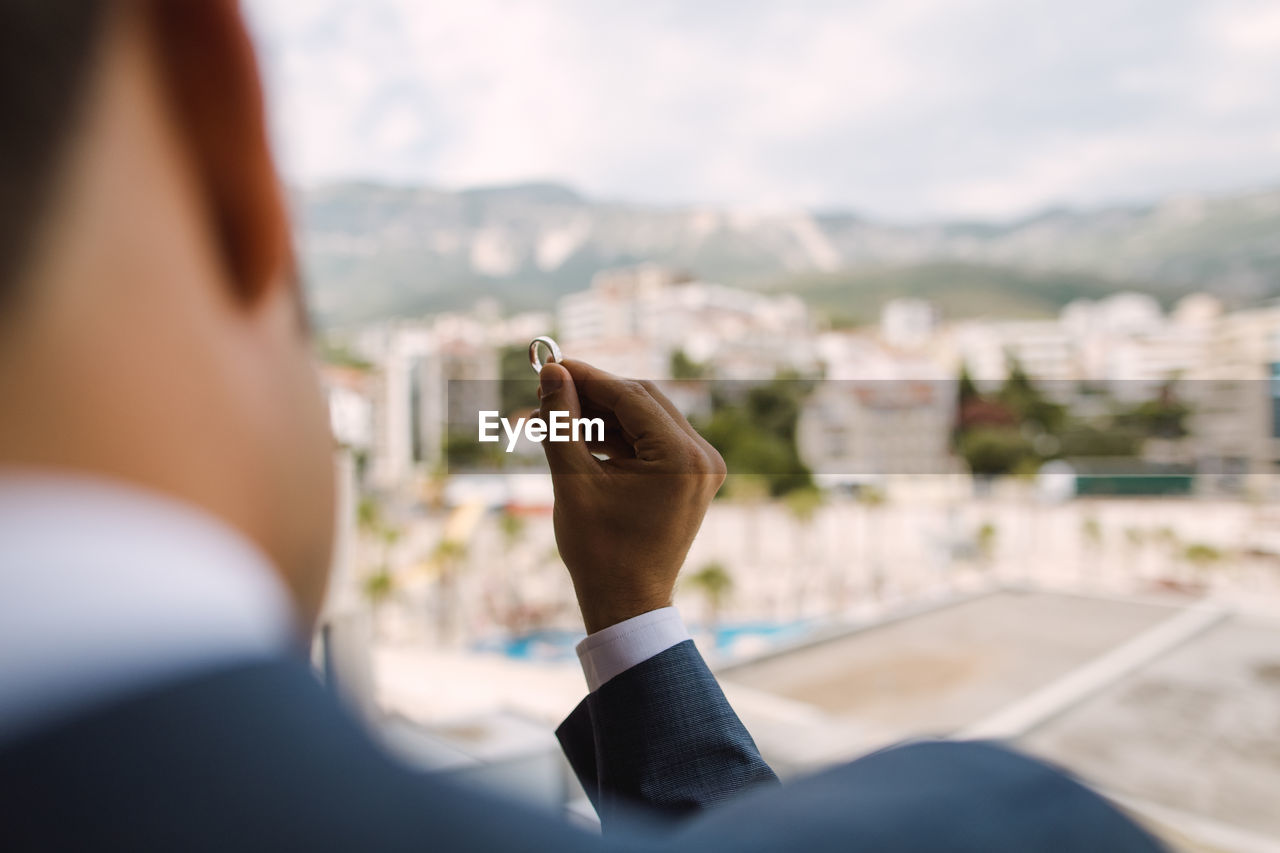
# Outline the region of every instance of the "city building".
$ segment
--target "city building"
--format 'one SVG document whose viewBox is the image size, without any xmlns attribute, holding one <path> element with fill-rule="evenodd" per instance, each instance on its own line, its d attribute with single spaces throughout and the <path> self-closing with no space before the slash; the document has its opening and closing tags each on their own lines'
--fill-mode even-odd
<svg viewBox="0 0 1280 853">
<path fill-rule="evenodd" d="M 820 383 L 804 405 L 797 426 L 797 448 L 807 467 L 827 485 L 856 484 L 888 475 L 943 474 L 959 471 L 959 465 L 951 450 L 951 432 L 955 423 L 957 383 L 953 380 L 885 379 L 877 380 L 831 380 Z"/>
<path fill-rule="evenodd" d="M 1186 373 L 1187 381 L 1179 385 L 1191 408 L 1190 429 L 1197 456 L 1211 472 L 1230 478 L 1245 475 L 1253 482 L 1250 490 L 1259 494 L 1275 492 L 1270 475 L 1280 470 L 1280 408 L 1275 378 L 1280 375 L 1280 304 L 1223 314 L 1213 325 L 1206 342 L 1204 360 Z"/>
<path fill-rule="evenodd" d="M 471 421 L 479 410 L 497 408 L 499 385 L 498 335 L 506 330 L 489 311 L 481 311 L 471 315 L 445 314 L 423 321 L 400 321 L 367 327 L 354 337 L 353 348 L 375 366 L 375 378 L 370 396 L 371 428 L 369 483 L 377 489 L 394 489 L 407 485 L 417 471 L 433 469 L 441 463 L 450 424 Z"/>
<path fill-rule="evenodd" d="M 1075 380 L 1082 377 L 1078 340 L 1060 321 L 1054 320 L 993 321 L 964 321 L 953 324 L 946 330 L 942 350 L 944 363 L 949 362 L 958 374 L 961 365 L 966 366 L 974 380 L 980 384 L 994 387 L 1008 375 L 1011 364 L 1016 363 L 1028 376 L 1040 380 Z"/>
<path fill-rule="evenodd" d="M 927 345 L 933 337 L 940 322 L 940 313 L 936 305 L 928 300 L 903 298 L 887 301 L 880 312 L 880 337 L 887 346 L 902 350 L 917 350 Z"/>
<path fill-rule="evenodd" d="M 331 427 L 335 438 L 338 443 L 356 452 L 368 452 L 373 440 L 373 407 L 371 398 L 374 378 L 371 370 L 358 367 L 327 364 L 321 366 L 321 381 L 328 403 Z"/>
<path fill-rule="evenodd" d="M 671 378 L 671 361 L 678 351 L 691 363 L 708 365 L 718 379 L 767 379 L 782 371 L 813 373 L 818 363 L 812 346 L 813 324 L 804 302 L 794 295 L 768 295 L 706 282 L 695 281 L 663 266 L 644 265 L 597 273 L 588 290 L 566 296 L 559 302 L 557 327 L 563 352 L 619 374 L 651 379 Z"/>
</svg>

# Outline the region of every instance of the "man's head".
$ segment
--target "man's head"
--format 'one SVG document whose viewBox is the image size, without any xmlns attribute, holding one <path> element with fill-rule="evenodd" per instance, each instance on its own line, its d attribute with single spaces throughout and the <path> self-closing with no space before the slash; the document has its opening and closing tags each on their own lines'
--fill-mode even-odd
<svg viewBox="0 0 1280 853">
<path fill-rule="evenodd" d="M 0 466 L 40 467 L 115 477 L 197 504 L 243 531 L 272 558 L 309 621 L 322 598 L 332 525 L 331 443 L 323 403 L 316 386 L 291 250 L 285 204 L 269 153 L 256 64 L 235 0 L 6 0 L 0 7 L 0 112 L 7 128 L 0 138 Z"/>
</svg>

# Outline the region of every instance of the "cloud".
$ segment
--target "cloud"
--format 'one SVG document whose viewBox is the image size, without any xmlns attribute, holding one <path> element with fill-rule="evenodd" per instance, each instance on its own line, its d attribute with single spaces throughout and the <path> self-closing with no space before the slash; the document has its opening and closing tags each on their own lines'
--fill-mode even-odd
<svg viewBox="0 0 1280 853">
<path fill-rule="evenodd" d="M 353 176 L 457 186 L 536 179 L 562 180 L 594 195 L 652 202 L 853 208 L 888 217 L 1009 216 L 1054 203 L 1089 204 L 1265 183 L 1277 178 L 1280 107 L 1280 19 L 1273 2 L 1206 0 L 864 0 L 603 3 L 592 0 L 468 0 L 464 4 L 410 0 L 250 0 L 248 7 L 264 56 L 282 165 L 290 177 L 303 183 Z"/>
</svg>

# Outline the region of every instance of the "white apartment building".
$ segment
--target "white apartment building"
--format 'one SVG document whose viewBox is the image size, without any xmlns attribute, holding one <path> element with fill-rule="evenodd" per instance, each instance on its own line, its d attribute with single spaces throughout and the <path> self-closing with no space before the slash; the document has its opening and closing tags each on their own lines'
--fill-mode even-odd
<svg viewBox="0 0 1280 853">
<path fill-rule="evenodd" d="M 587 360 L 615 373 L 653 379 L 669 378 L 671 356 L 679 349 L 694 361 L 713 364 L 718 378 L 767 379 L 783 368 L 812 373 L 817 363 L 812 343 L 813 326 L 806 305 L 795 295 L 767 295 L 716 284 L 687 280 L 665 267 L 645 265 L 596 274 L 588 290 L 568 295 L 560 301 L 558 311 L 559 341 L 566 355 Z"/>
<path fill-rule="evenodd" d="M 1196 455 L 1224 473 L 1270 475 L 1280 470 L 1280 411 L 1276 404 L 1279 397 L 1276 377 L 1280 374 L 1280 304 L 1221 315 L 1209 331 L 1202 362 L 1186 374 L 1187 379 L 1179 388 L 1192 407 L 1190 429 L 1196 445 Z M 1273 478 L 1267 476 L 1257 483 L 1266 490 L 1274 490 Z"/>
<path fill-rule="evenodd" d="M 420 466 L 433 467 L 441 460 L 449 424 L 466 419 L 466 413 L 497 407 L 499 371 L 498 353 L 490 338 L 497 325 L 487 317 L 446 314 L 427 321 L 403 321 L 368 327 L 354 340 L 357 351 L 377 367 L 371 397 L 372 413 L 370 483 L 378 488 L 391 489 L 406 485 Z"/>
<path fill-rule="evenodd" d="M 950 445 L 951 431 L 956 418 L 956 377 L 934 360 L 888 348 L 882 340 L 865 334 L 833 331 L 816 337 L 816 348 L 823 362 L 825 381 L 819 383 L 802 410 L 797 427 L 797 447 L 803 461 L 825 484 L 859 484 L 891 474 L 933 474 L 958 470 Z"/>
<path fill-rule="evenodd" d="M 923 299 L 895 299 L 886 302 L 881 311 L 880 320 L 880 337 L 887 346 L 901 350 L 919 350 L 928 344 L 936 332 L 940 322 L 940 313 L 934 303 Z"/>
<path fill-rule="evenodd" d="M 321 378 L 328 404 L 332 432 L 337 442 L 353 451 L 366 452 L 370 449 L 373 438 L 373 407 L 370 394 L 372 383 L 372 376 L 362 369 L 331 365 L 327 365 L 322 368 Z"/>
<path fill-rule="evenodd" d="M 972 377 L 981 385 L 996 385 L 1007 376 L 1011 358 L 1015 360 L 1029 376 L 1042 380 L 1074 380 L 1082 377 L 1078 340 L 1057 320 L 1038 321 L 968 321 L 955 324 L 949 328 L 940 349 L 941 360 L 957 373 L 962 365 L 967 367 Z"/>
<path fill-rule="evenodd" d="M 937 474 L 960 470 L 950 448 L 950 437 L 955 418 L 957 383 L 953 380 L 885 379 L 877 380 L 833 380 L 820 383 L 802 411 L 797 426 L 797 446 L 802 459 L 814 474 L 827 483 L 857 483 L 888 475 Z"/>
<path fill-rule="evenodd" d="M 1080 300 L 1065 307 L 1056 321 L 966 321 L 940 331 L 934 349 L 941 363 L 955 370 L 965 363 L 976 380 L 991 386 L 1005 378 L 1009 357 L 1016 359 L 1030 376 L 1043 382 L 1042 389 L 1066 403 L 1079 381 L 1102 382 L 1117 400 L 1133 402 L 1150 399 L 1165 382 L 1176 381 L 1174 392 L 1190 409 L 1189 437 L 1177 451 L 1195 459 L 1203 472 L 1218 476 L 1226 488 L 1237 488 L 1242 476 L 1280 472 L 1280 305 L 1225 313 L 1217 298 L 1199 293 L 1182 299 L 1167 316 L 1150 296 L 1122 293 L 1097 301 Z"/>
<path fill-rule="evenodd" d="M 1212 296 L 1196 295 L 1184 299 L 1167 318 L 1154 298 L 1144 294 L 1119 293 L 1097 301 L 1078 300 L 1065 306 L 1056 320 L 1012 321 L 965 321 L 951 325 L 939 335 L 936 350 L 942 363 L 958 368 L 964 363 L 977 382 L 992 384 L 1006 377 L 1010 359 L 1016 360 L 1028 375 L 1042 381 L 1073 383 L 1084 380 L 1110 383 L 1118 395 L 1123 397 L 1128 383 L 1135 396 L 1145 396 L 1151 385 L 1184 376 L 1204 363 L 1209 343 L 1221 315 L 1221 306 Z"/>
<path fill-rule="evenodd" d="M 869 335 L 856 332 L 824 332 L 816 336 L 814 346 L 825 379 L 835 380 L 955 379 L 957 372 L 928 353 L 915 354 L 889 349 L 879 340 Z"/>
<path fill-rule="evenodd" d="M 423 356 L 413 339 L 396 337 L 392 340 L 384 357 L 379 363 L 379 379 L 373 397 L 373 419 L 374 435 L 369 472 L 371 482 L 381 488 L 392 488 L 406 482 L 412 473 L 414 461 L 413 414 L 413 378 L 415 361 Z"/>
<path fill-rule="evenodd" d="M 1135 400 L 1150 398 L 1152 386 L 1187 375 L 1205 363 L 1209 340 L 1222 311 L 1220 302 L 1202 293 L 1181 300 L 1167 318 L 1154 299 L 1146 295 L 1121 293 L 1096 302 L 1078 301 L 1065 307 L 1060 318 L 1079 343 L 1081 378 L 1107 382 L 1117 398 Z"/>
</svg>

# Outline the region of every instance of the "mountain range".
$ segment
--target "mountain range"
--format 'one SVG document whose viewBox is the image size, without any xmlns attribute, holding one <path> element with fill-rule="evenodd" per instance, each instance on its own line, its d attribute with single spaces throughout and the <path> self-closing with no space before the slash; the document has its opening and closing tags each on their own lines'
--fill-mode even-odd
<svg viewBox="0 0 1280 853">
<path fill-rule="evenodd" d="M 1054 209 L 1011 222 L 946 222 L 894 224 L 842 211 L 758 211 L 695 207 L 664 207 L 590 199 L 561 184 L 535 183 L 457 191 L 351 182 L 293 191 L 300 246 L 312 304 L 320 325 L 333 325 L 468 306 L 481 297 L 498 297 L 509 309 L 551 308 L 559 295 L 585 288 L 595 271 L 647 261 L 671 265 L 703 279 L 762 289 L 797 292 L 838 322 L 867 320 L 886 297 L 910 294 L 936 299 L 947 314 L 1028 316 L 1050 312 L 1071 299 L 1130 289 L 1150 292 L 1167 303 L 1190 291 L 1208 291 L 1237 306 L 1280 295 L 1280 189 L 1213 195 L 1181 195 L 1146 204 L 1084 210 Z"/>
</svg>

